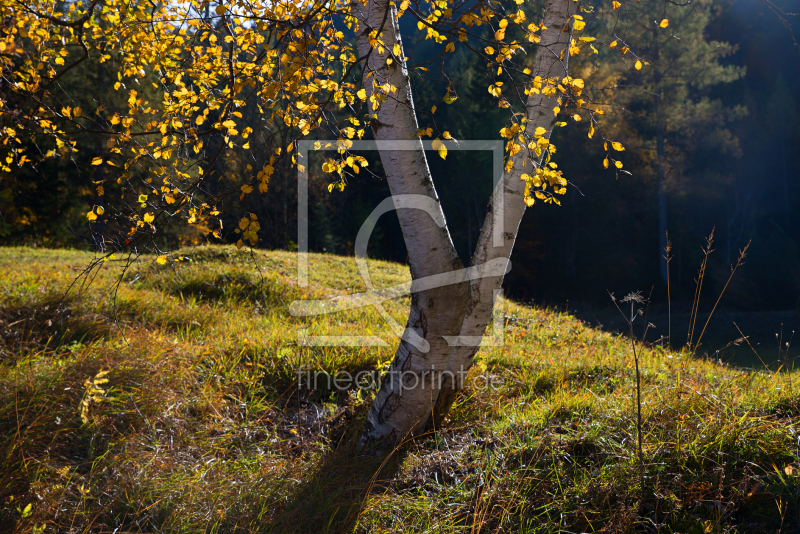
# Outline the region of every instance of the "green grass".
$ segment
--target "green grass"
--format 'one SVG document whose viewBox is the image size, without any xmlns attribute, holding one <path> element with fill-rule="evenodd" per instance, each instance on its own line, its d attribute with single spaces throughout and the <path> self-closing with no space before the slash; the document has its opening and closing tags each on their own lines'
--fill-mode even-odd
<svg viewBox="0 0 800 534">
<path fill-rule="evenodd" d="M 295 254 L 284 252 L 243 252 L 224 247 L 182 250 L 165 267 L 144 256 L 127 266 L 123 259 L 102 262 L 89 284 L 79 282 L 65 295 L 92 255 L 64 250 L 0 249 L 0 478 L 0 530 L 15 532 L 488 532 L 796 532 L 800 527 L 798 374 L 739 369 L 654 347 L 642 347 L 645 483 L 640 485 L 636 455 L 635 376 L 630 341 L 590 327 L 566 314 L 501 301 L 507 330 L 504 347 L 484 347 L 445 427 L 411 441 L 385 459 L 362 455 L 353 446 L 373 394 L 353 391 L 297 391 L 297 366 L 323 372 L 380 370 L 393 355 L 393 339 L 375 310 L 365 308 L 312 318 L 292 318 L 287 306 L 295 299 L 327 298 L 365 290 L 353 260 L 329 255 L 311 255 L 309 287 L 297 286 Z M 312 335 L 377 335 L 388 347 L 312 347 L 297 341 L 300 328 Z M 370 267 L 376 287 L 389 287 L 409 279 L 406 267 L 371 260 Z M 409 298 L 386 303 L 390 313 L 403 324 Z M 487 375 L 501 377 L 496 389 L 480 387 Z"/>
</svg>

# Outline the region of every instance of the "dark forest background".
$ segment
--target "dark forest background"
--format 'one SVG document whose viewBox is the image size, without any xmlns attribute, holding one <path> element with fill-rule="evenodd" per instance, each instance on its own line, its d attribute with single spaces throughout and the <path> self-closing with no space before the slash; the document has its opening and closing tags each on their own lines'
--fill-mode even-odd
<svg viewBox="0 0 800 534">
<path fill-rule="evenodd" d="M 663 330 L 667 294 L 662 261 L 665 224 L 673 247 L 669 271 L 675 330 L 688 320 L 705 239 L 714 228 L 714 245 L 703 290 L 702 309 L 707 312 L 725 283 L 741 248 L 752 242 L 744 265 L 736 274 L 720 305 L 720 329 L 707 341 L 709 350 L 739 336 L 729 323 L 734 321 L 767 344 L 781 326 L 789 337 L 800 305 L 800 68 L 800 52 L 789 31 L 763 0 L 696 1 L 684 8 L 669 7 L 670 27 L 660 33 L 636 30 L 660 19 L 664 5 L 646 2 L 629 7 L 627 35 L 636 36 L 632 44 L 651 65 L 637 72 L 630 63 L 600 47 L 600 62 L 583 52 L 570 60 L 572 71 L 587 80 L 588 94 L 613 105 L 601 123 L 604 134 L 628 147 L 622 159 L 629 174 L 604 169 L 602 141 L 588 139 L 586 121 L 556 129 L 553 139 L 559 150 L 554 159 L 572 184 L 559 206 L 537 203 L 525 214 L 506 284 L 506 294 L 520 300 L 568 309 L 592 321 L 615 327 L 608 291 L 652 293 L 654 323 Z M 84 215 L 98 200 L 91 182 L 118 169 L 90 166 L 93 145 L 102 150 L 101 140 L 86 139 L 78 158 L 50 160 L 36 172 L 26 169 L 0 179 L 0 245 L 94 248 L 93 229 Z M 435 123 L 459 140 L 497 139 L 509 115 L 486 90 L 490 82 L 472 57 L 459 50 L 446 70 L 460 97 L 450 106 L 441 101 L 446 87 L 433 79 L 412 78 L 422 127 Z M 367 215 L 389 193 L 376 154 L 363 154 L 370 162 L 369 171 L 350 177 L 345 191 L 328 192 L 329 179 L 320 170 L 324 153 L 315 153 L 310 160 L 310 249 L 351 255 L 355 235 Z M 430 156 L 430 163 L 455 245 L 466 264 L 479 233 L 491 187 L 491 153 L 450 151 L 446 161 Z M 288 169 L 277 169 L 267 194 L 228 201 L 224 228 L 231 229 L 245 212 L 257 213 L 262 226 L 260 247 L 294 249 L 297 238 L 296 174 Z M 110 67 L 89 63 L 64 80 L 65 89 L 90 110 L 98 94 L 113 95 Z M 217 162 L 212 190 L 238 189 L 247 175 L 246 166 L 262 157 L 257 150 L 232 154 Z M 405 249 L 396 219 L 386 214 L 370 240 L 371 256 L 405 262 Z M 205 243 L 203 228 L 167 227 L 161 237 L 165 246 Z M 430 41 L 418 40 L 410 17 L 402 20 L 410 61 L 421 62 L 433 54 Z M 796 2 L 780 4 L 787 11 L 800 12 Z M 598 25 L 593 33 L 600 41 L 607 29 Z M 800 19 L 788 18 L 800 36 Z M 666 218 L 659 221 L 659 201 L 663 202 Z M 239 237 L 232 233 L 221 242 L 233 242 Z M 260 117 L 247 117 L 256 126 Z"/>
</svg>

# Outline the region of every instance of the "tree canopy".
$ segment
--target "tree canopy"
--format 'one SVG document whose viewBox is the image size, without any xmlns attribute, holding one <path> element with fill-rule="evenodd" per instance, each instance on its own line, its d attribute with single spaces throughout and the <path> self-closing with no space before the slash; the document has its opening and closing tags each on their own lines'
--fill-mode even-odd
<svg viewBox="0 0 800 534">
<path fill-rule="evenodd" d="M 367 58 L 360 58 L 351 41 L 360 21 L 352 14 L 359 2 L 168 2 L 160 4 L 98 0 L 89 2 L 7 2 L 3 8 L 1 141 L 7 149 L 2 169 L 6 174 L 24 165 L 43 173 L 51 161 L 68 160 L 91 178 L 96 199 L 86 218 L 98 227 L 104 248 L 119 249 L 149 240 L 168 220 L 180 219 L 213 236 L 221 237 L 221 199 L 266 192 L 277 165 L 301 166 L 294 143 L 302 138 L 336 139 L 339 155 L 324 162 L 323 170 L 331 174 L 330 188 L 344 189 L 349 177 L 362 171 L 368 161 L 348 152 L 348 140 L 363 138 L 377 108 L 398 89 L 379 76 L 361 72 Z M 524 149 L 548 163 L 524 174 L 528 186 L 527 201 L 556 202 L 568 183 L 551 157 L 556 150 L 544 128 L 529 136 L 524 133 L 525 116 L 520 112 L 527 94 L 539 92 L 559 98 L 557 127 L 572 122 L 587 124 L 589 138 L 597 132 L 604 108 L 591 98 L 583 79 L 570 77 L 543 79 L 531 76 L 530 64 L 545 25 L 537 20 L 543 6 L 536 2 L 456 2 L 438 1 L 403 2 L 396 6 L 397 20 L 411 19 L 432 47 L 425 58 L 411 64 L 398 47 L 385 47 L 380 27 L 370 34 L 371 52 L 387 64 L 402 63 L 413 77 L 432 83 L 441 93 L 441 104 L 417 112 L 423 122 L 416 135 L 433 139 L 441 157 L 446 157 L 450 132 L 435 117 L 436 108 L 454 103 L 461 94 L 444 67 L 462 50 L 486 63 L 483 75 L 485 90 L 506 113 L 507 125 L 500 130 L 509 157 Z M 637 71 L 647 65 L 617 33 L 608 32 L 611 40 L 592 37 L 587 23 L 609 24 L 625 10 L 619 2 L 582 9 L 569 20 L 575 31 L 568 54 L 596 55 L 601 46 L 630 59 Z M 229 187 L 209 187 L 215 161 L 232 151 L 245 155 L 245 176 L 230 177 Z M 253 213 L 239 221 L 240 245 L 258 243 L 259 222 Z M 622 143 L 609 139 L 603 165 L 621 169 Z M 113 87 L 113 92 L 89 83 L 67 87 L 64 82 L 77 72 L 94 72 L 97 84 Z M 654 32 L 668 27 L 667 19 L 653 25 Z"/>
</svg>

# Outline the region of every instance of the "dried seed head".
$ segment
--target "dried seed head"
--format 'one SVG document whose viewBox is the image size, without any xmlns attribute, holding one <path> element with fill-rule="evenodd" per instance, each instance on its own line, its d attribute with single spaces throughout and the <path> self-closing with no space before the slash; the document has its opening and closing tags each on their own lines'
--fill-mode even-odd
<svg viewBox="0 0 800 534">
<path fill-rule="evenodd" d="M 641 294 L 638 290 L 637 292 L 632 292 L 625 296 L 620 302 L 632 302 L 643 303 L 647 301 Z"/>
</svg>

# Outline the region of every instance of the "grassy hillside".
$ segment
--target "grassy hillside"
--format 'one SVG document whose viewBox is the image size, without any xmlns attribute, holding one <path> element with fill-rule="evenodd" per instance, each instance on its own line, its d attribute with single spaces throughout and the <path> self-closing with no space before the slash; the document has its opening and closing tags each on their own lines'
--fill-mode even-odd
<svg viewBox="0 0 800 534">
<path fill-rule="evenodd" d="M 296 256 L 286 252 L 240 252 L 233 248 L 201 248 L 181 251 L 179 260 L 160 266 L 153 257 L 142 257 L 128 266 L 122 258 L 105 262 L 74 284 L 92 256 L 64 250 L 0 249 L 0 459 L 0 530 L 15 532 L 396 532 L 402 529 L 421 532 L 796 532 L 800 527 L 799 381 L 796 374 L 741 370 L 654 347 L 641 347 L 645 481 L 641 487 L 636 451 L 635 375 L 630 341 L 589 327 L 569 315 L 503 302 L 505 346 L 482 348 L 465 390 L 445 427 L 409 442 L 387 459 L 361 455 L 352 445 L 373 395 L 368 391 L 297 388 L 297 368 L 328 372 L 382 370 L 393 355 L 393 340 L 379 315 L 371 307 L 311 318 L 292 318 L 287 307 L 295 299 L 332 297 L 366 290 L 352 259 L 312 254 L 309 288 L 296 285 Z M 297 337 L 302 328 L 309 335 L 376 335 L 387 341 L 387 347 L 314 347 Z M 370 262 L 375 287 L 393 286 L 408 279 L 405 267 L 383 262 Z M 403 324 L 407 298 L 386 303 L 391 314 Z M 494 375 L 494 388 L 481 387 Z"/>
</svg>

